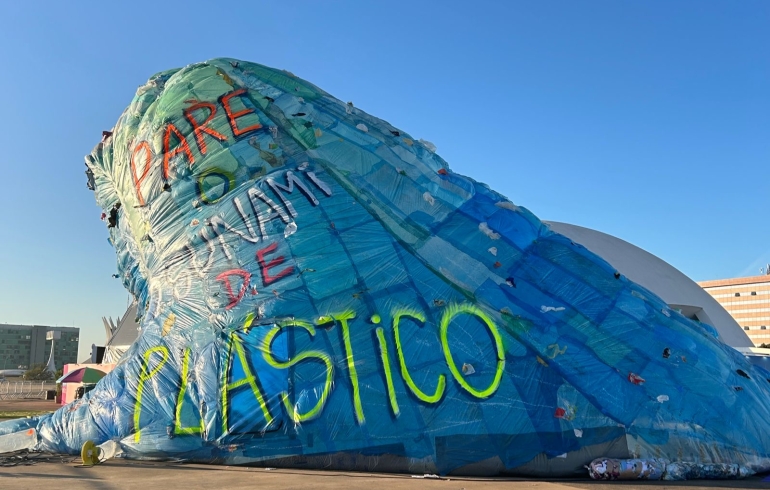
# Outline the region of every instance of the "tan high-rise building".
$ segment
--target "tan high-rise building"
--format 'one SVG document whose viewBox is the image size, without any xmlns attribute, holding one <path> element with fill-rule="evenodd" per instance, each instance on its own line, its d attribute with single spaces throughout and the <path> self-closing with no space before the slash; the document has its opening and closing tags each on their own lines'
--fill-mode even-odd
<svg viewBox="0 0 770 490">
<path fill-rule="evenodd" d="M 765 343 L 770 344 L 770 274 L 757 276 L 698 282 L 700 286 L 720 303 L 746 332 L 756 346 Z"/>
</svg>

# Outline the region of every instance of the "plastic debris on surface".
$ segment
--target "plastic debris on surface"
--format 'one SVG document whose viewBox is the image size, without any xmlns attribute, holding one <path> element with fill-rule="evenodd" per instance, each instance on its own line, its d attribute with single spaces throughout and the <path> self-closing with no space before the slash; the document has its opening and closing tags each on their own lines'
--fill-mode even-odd
<svg viewBox="0 0 770 490">
<path fill-rule="evenodd" d="M 291 73 L 233 59 L 217 59 L 157 74 L 139 88 L 130 106 L 87 158 L 87 174 L 117 256 L 117 277 L 135 298 L 142 332 L 114 369 L 81 399 L 40 418 L 0 423 L 0 436 L 33 429 L 37 450 L 78 454 L 85 441 L 116 443 L 110 452 L 128 458 L 162 458 L 213 463 L 409 472 L 422 475 L 471 474 L 574 475 L 600 453 L 612 458 L 661 458 L 770 470 L 770 375 L 721 342 L 709 327 L 669 309 L 662 300 L 619 274 L 604 260 L 547 227 L 533 214 L 480 183 L 451 171 L 431 144 L 339 100 Z M 24 438 L 12 437 L 11 446 L 27 445 Z"/>
<path fill-rule="evenodd" d="M 741 465 L 721 463 L 713 464 L 705 464 L 681 462 L 667 464 L 666 469 L 662 479 L 675 481 L 701 479 L 742 479 L 754 475 L 754 471 Z"/>
<path fill-rule="evenodd" d="M 595 480 L 659 480 L 678 481 L 700 479 L 740 479 L 752 476 L 756 472 L 737 464 L 727 464 L 723 463 L 709 464 L 686 462 L 676 462 L 672 463 L 659 458 L 641 459 L 628 459 L 598 458 L 591 462 L 587 467 L 590 477 Z"/>
<path fill-rule="evenodd" d="M 657 458 L 647 459 L 627 459 L 623 460 L 608 458 L 600 458 L 595 460 L 588 466 L 589 476 L 595 480 L 659 480 L 662 478 L 666 468 L 666 461 Z"/>
</svg>

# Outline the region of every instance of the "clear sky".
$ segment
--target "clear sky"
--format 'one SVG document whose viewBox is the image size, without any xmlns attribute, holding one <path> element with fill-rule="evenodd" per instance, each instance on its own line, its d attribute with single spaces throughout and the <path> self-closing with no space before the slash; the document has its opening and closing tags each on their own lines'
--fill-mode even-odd
<svg viewBox="0 0 770 490">
<path fill-rule="evenodd" d="M 115 278 L 115 257 L 92 193 L 86 189 L 83 158 L 117 119 L 141 83 L 158 71 L 220 56 L 245 59 L 289 70 L 343 100 L 433 143 L 454 170 L 487 183 L 543 219 L 579 224 L 613 234 L 656 254 L 696 280 L 759 274 L 759 267 L 770 260 L 770 2 L 765 0 L 719 1 L 700 0 L 484 1 L 333 1 L 153 2 L 4 2 L 0 9 L 0 210 L 0 322 L 81 327 L 81 358 L 93 343 L 105 342 L 100 316 L 123 314 L 128 295 Z"/>
</svg>

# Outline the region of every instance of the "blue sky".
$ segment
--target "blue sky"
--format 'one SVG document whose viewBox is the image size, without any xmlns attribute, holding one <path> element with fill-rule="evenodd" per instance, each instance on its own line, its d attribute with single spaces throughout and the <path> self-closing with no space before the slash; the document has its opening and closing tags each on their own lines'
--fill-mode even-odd
<svg viewBox="0 0 770 490">
<path fill-rule="evenodd" d="M 770 1 L 717 1 L 456 1 L 316 2 L 298 0 L 254 2 L 85 2 L 5 2 L 0 10 L 0 168 L 2 172 L 0 244 L 0 322 L 80 326 L 82 356 L 103 339 L 100 316 L 122 314 L 128 295 L 113 277 L 116 260 L 91 192 L 86 189 L 83 158 L 100 139 L 101 131 L 111 128 L 139 85 L 155 72 L 219 56 L 240 58 L 292 71 L 341 99 L 433 143 L 454 170 L 487 183 L 543 219 L 573 223 L 611 233 L 656 254 L 696 280 L 753 275 L 770 259 L 770 227 L 766 224 L 770 201 Z"/>
</svg>

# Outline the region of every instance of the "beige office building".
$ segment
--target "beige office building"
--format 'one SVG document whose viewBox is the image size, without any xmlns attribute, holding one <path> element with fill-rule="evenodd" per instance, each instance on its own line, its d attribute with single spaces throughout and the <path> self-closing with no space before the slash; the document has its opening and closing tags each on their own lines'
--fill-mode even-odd
<svg viewBox="0 0 770 490">
<path fill-rule="evenodd" d="M 770 344 L 770 275 L 698 282 L 700 286 L 720 303 L 743 329 L 756 346 L 765 343 Z"/>
</svg>

